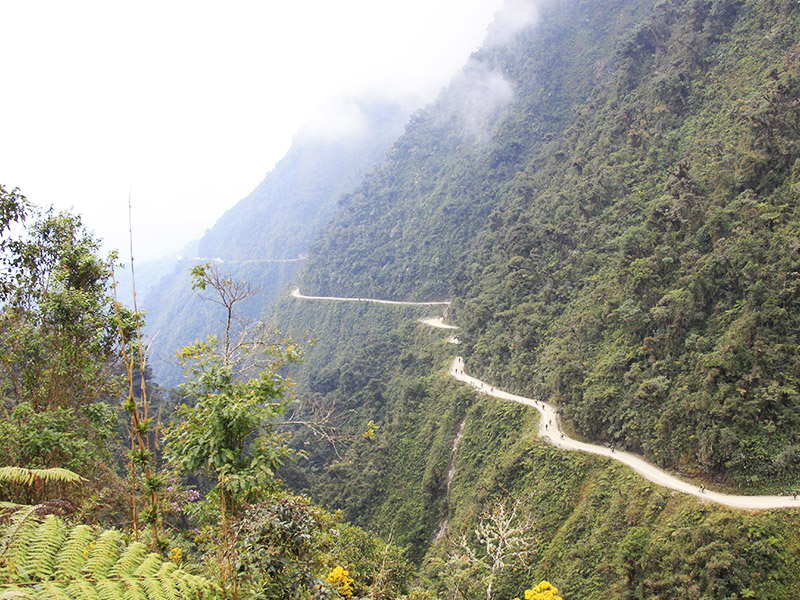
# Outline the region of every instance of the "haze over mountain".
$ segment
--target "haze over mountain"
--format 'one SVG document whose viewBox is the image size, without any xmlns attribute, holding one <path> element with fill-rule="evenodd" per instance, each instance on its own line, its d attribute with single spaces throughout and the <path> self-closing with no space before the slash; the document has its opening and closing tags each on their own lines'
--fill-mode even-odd
<svg viewBox="0 0 800 600">
<path fill-rule="evenodd" d="M 541 2 L 537 23 L 480 49 L 434 104 L 416 113 L 384 164 L 366 176 L 310 246 L 308 261 L 297 281 L 307 295 L 404 300 L 453 300 L 445 318 L 461 328 L 458 348 L 414 321 L 433 309 L 280 297 L 270 317 L 297 335 L 309 329 L 319 340 L 299 374 L 302 402 L 335 408 L 342 437 L 336 449 L 301 430 L 296 442 L 311 458 L 285 474 L 291 484 L 361 523 L 381 528 L 408 544 L 432 577 L 440 577 L 460 533 L 472 535 L 478 516 L 500 496 L 525 496 L 538 516 L 539 552 L 526 571 L 530 580 L 553 576 L 576 597 L 708 598 L 794 597 L 800 587 L 793 563 L 795 513 L 730 513 L 665 491 L 610 463 L 557 450 L 536 439 L 536 415 L 456 386 L 445 375 L 456 351 L 474 374 L 510 391 L 555 402 L 570 434 L 639 454 L 688 480 L 738 492 L 786 495 L 800 482 L 800 396 L 797 391 L 800 300 L 793 281 L 800 268 L 797 189 L 800 127 L 800 12 L 796 3 L 781 0 L 593 1 Z M 523 585 L 521 575 L 503 577 L 508 598 Z M 437 536 L 444 523 L 454 537 Z"/>
<path fill-rule="evenodd" d="M 796 512 L 747 513 L 719 508 L 647 483 L 608 459 L 567 452 L 540 440 L 535 411 L 481 395 L 446 375 L 456 351 L 480 379 L 528 397 L 545 397 L 556 406 L 570 436 L 635 453 L 691 482 L 738 493 L 787 495 L 800 481 L 800 396 L 798 392 L 800 221 L 796 184 L 800 162 L 800 7 L 789 0 L 567 0 L 514 4 L 435 102 L 411 115 L 404 133 L 343 174 L 340 149 L 305 137 L 255 192 L 226 214 L 200 243 L 199 258 L 263 286 L 266 294 L 252 301 L 249 313 L 302 340 L 308 331 L 318 340 L 296 372 L 300 420 L 326 414 L 331 434 L 299 428 L 292 443 L 308 457 L 283 471 L 285 482 L 365 527 L 392 532 L 443 598 L 455 589 L 476 598 L 485 582 L 458 571 L 454 556 L 461 535 L 474 536 L 477 521 L 505 497 L 524 498 L 535 524 L 536 554 L 518 569 L 493 579 L 497 593 L 511 597 L 531 582 L 548 577 L 577 598 L 794 597 L 800 589 Z M 186 265 L 147 299 L 165 316 L 151 316 L 150 331 L 179 332 L 166 346 L 177 347 L 189 332 L 208 331 L 212 317 L 180 294 L 189 287 Z M 436 309 L 358 301 L 365 298 L 451 302 L 443 317 L 458 328 L 459 347 L 418 321 Z M 308 296 L 352 298 L 349 302 L 303 299 L 287 294 L 294 279 Z M 297 192 L 291 212 L 283 199 Z"/>
<path fill-rule="evenodd" d="M 141 304 L 148 312 L 147 331 L 151 338 L 151 365 L 158 381 L 166 385 L 176 385 L 182 377 L 173 357 L 181 346 L 218 331 L 222 317 L 221 308 L 205 301 L 192 292 L 189 272 L 192 266 L 210 262 L 219 266 L 220 271 L 238 280 L 245 280 L 259 288 L 259 293 L 241 305 L 249 318 L 257 318 L 280 289 L 285 286 L 301 265 L 310 240 L 336 209 L 339 197 L 354 186 L 366 172 L 381 160 L 390 145 L 402 131 L 410 110 L 406 105 L 368 98 L 335 101 L 324 114 L 332 121 L 326 124 L 312 122 L 296 136 L 290 150 L 254 191 L 224 214 L 197 243 L 195 253 L 172 263 L 170 270 L 154 285 L 143 292 L 144 299 Z"/>
</svg>

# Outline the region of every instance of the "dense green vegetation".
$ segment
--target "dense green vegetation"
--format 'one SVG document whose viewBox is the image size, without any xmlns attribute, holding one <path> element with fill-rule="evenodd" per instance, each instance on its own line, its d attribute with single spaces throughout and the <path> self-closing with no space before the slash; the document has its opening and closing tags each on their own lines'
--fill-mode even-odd
<svg viewBox="0 0 800 600">
<path fill-rule="evenodd" d="M 797 31 L 800 14 L 792 3 L 750 2 L 661 2 L 653 19 L 627 34 L 614 57 L 618 67 L 594 94 L 573 125 L 515 180 L 506 200 L 490 217 L 482 248 L 456 288 L 464 300 L 456 307 L 471 363 L 496 382 L 553 397 L 576 432 L 639 452 L 658 464 L 753 490 L 782 491 L 798 484 L 798 362 L 796 273 L 800 264 L 796 181 L 800 122 Z"/>
<path fill-rule="evenodd" d="M 0 598 L 48 599 L 111 598 L 285 598 L 400 597 L 411 573 L 403 548 L 382 540 L 311 504 L 307 498 L 284 492 L 275 471 L 294 454 L 275 424 L 289 401 L 290 381 L 278 371 L 299 359 L 300 348 L 290 342 L 234 333 L 235 309 L 248 288 L 208 267 L 193 271 L 195 288 L 215 293 L 230 317 L 220 335 L 182 349 L 189 380 L 179 409 L 169 416 L 160 412 L 171 404 L 154 392 L 143 358 L 139 316 L 113 300 L 111 287 L 114 256 L 100 257 L 97 242 L 82 226 L 78 216 L 37 212 L 18 192 L 0 188 L 1 317 L 0 382 Z"/>
<path fill-rule="evenodd" d="M 308 269 L 303 272 L 304 289 L 311 293 L 406 299 L 444 298 L 453 292 L 452 281 L 470 255 L 477 234 L 485 227 L 488 217 L 502 199 L 508 182 L 529 160 L 549 148 L 548 141 L 562 133 L 605 72 L 605 64 L 622 31 L 632 28 L 647 10 L 650 1 L 553 2 L 542 15 L 540 26 L 521 34 L 509 45 L 484 47 L 476 53 L 435 103 L 413 115 L 404 135 L 394 144 L 386 163 L 366 177 L 360 187 L 342 200 L 342 207 L 311 246 Z M 499 93 L 497 89 L 508 89 L 508 97 Z"/>
<path fill-rule="evenodd" d="M 302 278 L 308 293 L 426 299 L 453 297 L 455 320 L 463 326 L 467 362 L 486 378 L 517 390 L 553 397 L 575 433 L 637 451 L 660 465 L 744 489 L 783 491 L 797 484 L 798 446 L 796 305 L 794 275 L 799 270 L 796 197 L 798 147 L 798 9 L 789 1 L 698 0 L 691 2 L 559 2 L 545 6 L 539 25 L 506 46 L 485 48 L 475 54 L 465 73 L 501 73 L 516 94 L 484 120 L 480 136 L 472 133 L 452 106 L 465 98 L 458 77 L 437 103 L 415 116 L 383 166 L 369 176 L 315 242 Z"/>
<path fill-rule="evenodd" d="M 446 368 L 456 350 L 445 333 L 417 323 L 436 309 L 280 298 L 262 321 L 297 339 L 317 338 L 300 365 L 291 342 L 231 344 L 230 329 L 184 349 L 190 383 L 165 437 L 159 437 L 157 395 L 147 407 L 147 370 L 123 403 L 131 422 L 130 455 L 115 454 L 114 410 L 120 393 L 113 366 L 123 348 L 129 374 L 140 366 L 134 314 L 123 309 L 115 333 L 106 286 L 109 265 L 96 257 L 96 244 L 69 215 L 43 219 L 23 245 L 1 245 L 21 276 L 4 279 L 0 461 L 23 469 L 0 472 L 0 512 L 0 536 L 0 592 L 23 585 L 50 586 L 61 565 L 73 565 L 52 550 L 68 535 L 101 540 L 132 557 L 121 567 L 118 553 L 94 551 L 93 557 L 125 578 L 112 584 L 82 566 L 86 586 L 125 586 L 133 597 L 145 586 L 170 588 L 178 565 L 204 590 L 224 597 L 533 598 L 551 581 L 565 598 L 796 598 L 800 589 L 798 511 L 733 511 L 659 488 L 610 460 L 564 451 L 538 439 L 536 411 L 485 397 L 447 377 Z M 416 114 L 381 166 L 342 200 L 336 214 L 311 246 L 301 280 L 306 294 L 427 300 L 453 298 L 446 317 L 457 325 L 469 370 L 506 389 L 552 398 L 573 433 L 637 452 L 665 468 L 739 491 L 786 493 L 800 483 L 797 275 L 800 271 L 800 218 L 797 202 L 800 150 L 800 6 L 790 0 L 566 0 L 542 4 L 539 23 L 502 45 L 490 44 L 478 51 L 437 102 Z M 264 262 L 294 257 L 288 242 L 253 257 L 247 253 L 271 236 L 243 205 L 248 225 L 230 257 L 233 279 L 271 277 L 264 264 L 280 264 L 277 279 L 290 277 L 296 264 Z M 319 154 L 272 181 L 283 192 L 296 183 L 303 194 L 331 174 L 324 166 L 309 180 L 307 170 Z M 0 234 L 25 211 L 18 196 L 1 191 Z M 66 465 L 86 479 L 78 489 L 72 476 L 50 486 L 39 472 Z M 205 251 L 215 253 L 232 234 L 210 236 Z M 241 369 L 245 355 L 263 358 L 260 368 Z M 171 308 L 204 320 L 188 301 Z M 25 546 L 45 549 L 38 563 Z M 285 399 L 293 378 L 298 401 Z M 88 510 L 97 498 L 105 509 Z"/>
<path fill-rule="evenodd" d="M 430 316 L 430 309 L 367 304 L 340 304 L 290 299 L 281 300 L 281 321 L 308 323 L 317 340 L 306 356 L 311 369 L 300 366 L 296 378 L 303 403 L 294 409 L 302 413 L 334 409 L 330 437 L 321 437 L 308 430 L 296 430 L 292 445 L 309 453 L 308 459 L 295 462 L 282 476 L 295 489 L 313 492 L 316 500 L 344 511 L 345 517 L 360 525 L 371 525 L 411 549 L 411 557 L 420 559 L 446 509 L 444 494 L 452 438 L 473 394 L 453 387 L 437 372 L 444 366 L 441 335 L 415 321 L 419 316 Z"/>
<path fill-rule="evenodd" d="M 798 7 L 790 1 L 731 0 L 575 2 L 546 3 L 539 24 L 505 46 L 483 48 L 466 71 L 502 73 L 516 94 L 484 119 L 478 135 L 466 128 L 457 111 L 458 79 L 438 102 L 415 116 L 383 166 L 365 179 L 313 244 L 302 279 L 305 294 L 428 300 L 453 298 L 449 318 L 459 326 L 469 370 L 508 389 L 553 399 L 574 434 L 630 449 L 663 467 L 743 492 L 785 494 L 798 483 L 797 332 L 794 273 L 798 272 L 797 162 L 798 157 Z M 601 459 L 561 453 L 536 441 L 534 416 L 523 408 L 482 400 L 445 379 L 444 369 L 453 351 L 441 333 L 428 332 L 378 306 L 322 304 L 285 299 L 272 314 L 277 323 L 320 337 L 299 377 L 301 392 L 336 410 L 342 442 L 338 448 L 300 436 L 310 458 L 288 476 L 293 485 L 353 518 L 409 542 L 429 588 L 442 597 L 485 596 L 486 564 L 457 559 L 460 533 L 472 540 L 481 519 L 501 498 L 530 496 L 538 550 L 533 558 L 494 579 L 496 597 L 516 597 L 541 578 L 553 581 L 566 597 L 676 598 L 795 597 L 796 516 L 786 512 L 751 514 L 721 509 L 666 492 Z M 466 431 L 455 455 L 455 477 L 448 493 L 446 479 L 453 439 L 465 415 Z M 451 536 L 432 542 L 445 515 Z"/>
<path fill-rule="evenodd" d="M 798 587 L 796 556 L 798 516 L 791 512 L 749 513 L 717 507 L 658 487 L 610 460 L 563 451 L 546 444 L 536 434 L 538 414 L 530 408 L 481 396 L 446 376 L 446 368 L 457 347 L 445 342 L 448 334 L 417 324 L 416 317 L 430 315 L 430 309 L 286 299 L 277 310 L 284 320 L 314 324 L 319 339 L 307 356 L 310 369 L 301 365 L 297 378 L 302 398 L 325 397 L 326 405 L 337 409 L 335 452 L 329 440 L 298 432 L 293 443 L 310 455 L 283 472 L 290 486 L 310 491 L 319 502 L 344 510 L 345 516 L 410 545 L 410 555 L 420 567 L 421 585 L 440 598 L 484 596 L 485 581 L 480 570 L 459 560 L 459 543 L 463 534 L 471 540 L 480 517 L 500 498 L 524 498 L 531 518 L 534 555 L 501 575 L 495 583 L 497 598 L 511 598 L 542 579 L 554 582 L 566 597 L 675 598 L 688 592 L 707 598 L 743 598 L 754 592 L 772 598 L 793 598 Z M 462 421 L 466 424 L 455 457 L 454 477 L 448 491 L 447 479 L 454 439 Z M 445 518 L 447 534 L 436 539 Z"/>
</svg>

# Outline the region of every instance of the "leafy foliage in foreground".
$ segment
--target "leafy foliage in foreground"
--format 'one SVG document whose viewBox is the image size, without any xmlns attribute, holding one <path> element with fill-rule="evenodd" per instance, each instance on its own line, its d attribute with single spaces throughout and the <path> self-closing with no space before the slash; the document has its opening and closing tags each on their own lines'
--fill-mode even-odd
<svg viewBox="0 0 800 600">
<path fill-rule="evenodd" d="M 12 598 L 29 600 L 48 599 L 118 598 L 150 600 L 171 598 L 198 599 L 210 597 L 214 586 L 206 579 L 183 570 L 173 563 L 164 561 L 156 554 L 148 552 L 145 545 L 139 542 L 126 544 L 121 533 L 115 530 L 107 530 L 98 534 L 85 524 L 71 527 L 57 517 L 49 516 L 42 522 L 28 521 L 21 527 L 11 527 L 0 547 L 0 598 L 7 600 Z"/>
</svg>

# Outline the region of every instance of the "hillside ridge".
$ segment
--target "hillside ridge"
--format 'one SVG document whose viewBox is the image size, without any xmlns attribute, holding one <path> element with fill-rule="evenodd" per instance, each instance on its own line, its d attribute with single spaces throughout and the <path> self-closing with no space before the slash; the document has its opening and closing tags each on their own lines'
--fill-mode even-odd
<svg viewBox="0 0 800 600">
<path fill-rule="evenodd" d="M 575 440 L 564 433 L 558 411 L 549 403 L 538 398 L 529 398 L 502 390 L 486 382 L 464 373 L 464 358 L 456 355 L 448 370 L 449 374 L 458 381 L 469 384 L 479 393 L 525 405 L 536 409 L 541 417 L 538 428 L 538 435 L 546 441 L 561 449 L 579 451 L 606 457 L 624 464 L 646 479 L 661 486 L 732 508 L 747 510 L 765 510 L 781 508 L 800 508 L 800 502 L 793 496 L 757 495 L 737 495 L 711 491 L 680 479 L 648 462 L 641 457 L 629 452 L 617 451 L 613 448 Z M 293 288 L 291 297 L 303 300 L 315 300 L 337 302 L 365 302 L 412 306 L 450 305 L 450 302 L 422 301 L 390 301 L 370 298 L 319 296 L 309 296 L 301 294 L 299 288 Z M 442 322 L 440 317 L 419 320 L 422 324 L 441 329 L 456 329 L 458 327 Z"/>
</svg>

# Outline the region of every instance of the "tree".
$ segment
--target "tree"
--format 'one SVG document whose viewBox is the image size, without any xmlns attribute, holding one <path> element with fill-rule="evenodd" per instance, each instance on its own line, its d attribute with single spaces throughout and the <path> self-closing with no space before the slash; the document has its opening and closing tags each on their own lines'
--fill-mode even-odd
<svg viewBox="0 0 800 600">
<path fill-rule="evenodd" d="M 497 500 L 488 511 L 482 514 L 474 531 L 477 544 L 472 544 L 465 534 L 451 553 L 449 562 L 451 566 L 464 568 L 481 578 L 486 587 L 486 600 L 492 600 L 494 585 L 502 572 L 511 566 L 522 566 L 526 559 L 536 551 L 536 541 L 529 535 L 533 527 L 533 520 L 527 513 L 524 498 L 511 498 L 503 500 Z"/>
<path fill-rule="evenodd" d="M 79 217 L 68 213 L 34 212 L 17 192 L 9 193 L 0 187 L 0 248 L 2 252 L 0 282 L 0 393 L 3 399 L 0 405 L 0 464 L 37 468 L 66 466 L 95 482 L 110 474 L 107 464 L 110 457 L 108 443 L 113 433 L 115 414 L 108 400 L 116 396 L 120 389 L 116 371 L 119 357 L 120 337 L 109 286 L 114 256 L 100 257 L 99 242 L 84 227 Z M 9 218 L 25 225 L 21 230 L 9 229 Z M 127 328 L 130 311 L 123 309 Z"/>
<path fill-rule="evenodd" d="M 189 377 L 183 386 L 193 400 L 193 405 L 182 404 L 165 434 L 166 454 L 171 465 L 181 474 L 202 474 L 212 483 L 203 506 L 213 509 L 203 515 L 208 523 L 219 527 L 219 536 L 214 541 L 222 588 L 236 596 L 239 582 L 233 575 L 233 547 L 229 521 L 243 503 L 258 501 L 267 492 L 277 489 L 275 474 L 278 468 L 291 453 L 284 436 L 274 432 L 275 421 L 285 408 L 291 383 L 278 372 L 283 366 L 301 360 L 298 348 L 289 342 L 272 342 L 242 326 L 235 340 L 232 327 L 237 321 L 235 304 L 254 293 L 250 287 L 222 275 L 210 264 L 192 269 L 195 289 L 212 289 L 216 295 L 215 301 L 226 307 L 226 322 L 222 345 L 215 335 L 185 347 L 179 353 L 179 358 Z M 242 378 L 246 371 L 254 375 L 249 378 Z"/>
<path fill-rule="evenodd" d="M 29 227 L 22 236 L 8 243 L 10 267 L 5 273 L 2 298 L 4 306 L 0 319 L 3 346 L 0 361 L 6 398 L 14 404 L 29 400 L 37 410 L 59 406 L 72 408 L 87 404 L 115 390 L 112 372 L 118 361 L 119 342 L 116 317 L 109 287 L 114 257 L 99 257 L 99 241 L 86 231 L 79 217 L 68 213 L 47 213 Z"/>
<path fill-rule="evenodd" d="M 222 346 L 222 355 L 229 361 L 236 355 L 249 343 L 253 341 L 252 333 L 248 329 L 246 322 L 236 314 L 236 305 L 257 293 L 258 289 L 247 282 L 233 280 L 229 274 L 223 275 L 216 266 L 210 263 L 195 266 L 191 269 L 192 283 L 192 290 L 213 292 L 207 295 L 199 294 L 201 298 L 222 306 L 225 310 L 225 323 Z"/>
</svg>

